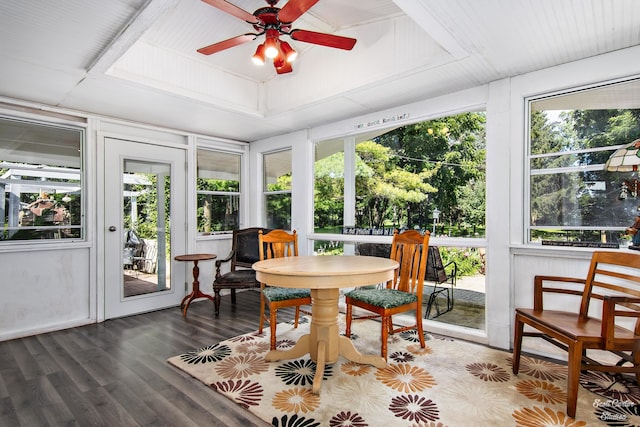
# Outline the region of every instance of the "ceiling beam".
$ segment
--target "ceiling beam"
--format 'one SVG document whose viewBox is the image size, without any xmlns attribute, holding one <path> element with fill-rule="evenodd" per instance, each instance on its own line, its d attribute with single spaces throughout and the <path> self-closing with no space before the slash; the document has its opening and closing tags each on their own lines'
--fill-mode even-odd
<svg viewBox="0 0 640 427">
<path fill-rule="evenodd" d="M 462 46 L 449 30 L 442 25 L 428 10 L 427 7 L 422 0 L 392 0 L 408 16 L 413 20 L 438 43 L 456 59 L 461 59 L 469 56 L 470 52 Z"/>
<path fill-rule="evenodd" d="M 87 73 L 92 74 L 98 73 L 103 74 L 136 42 L 161 16 L 177 7 L 181 0 L 149 0 L 132 18 L 130 21 L 113 40 L 92 62 L 87 68 Z"/>
</svg>

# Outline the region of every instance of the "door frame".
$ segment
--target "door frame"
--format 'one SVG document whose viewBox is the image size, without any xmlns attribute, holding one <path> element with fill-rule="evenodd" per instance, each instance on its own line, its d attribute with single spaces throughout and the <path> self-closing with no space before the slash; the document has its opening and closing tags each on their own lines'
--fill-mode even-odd
<svg viewBox="0 0 640 427">
<path fill-rule="evenodd" d="M 96 164 L 96 195 L 95 199 L 96 207 L 95 254 L 96 276 L 96 322 L 106 321 L 106 257 L 107 233 L 111 233 L 108 229 L 109 225 L 106 216 L 105 210 L 107 185 L 106 178 L 106 145 L 108 139 L 115 139 L 135 144 L 139 144 L 150 150 L 156 148 L 172 148 L 184 151 L 184 187 L 183 191 L 185 204 L 189 203 L 190 199 L 188 195 L 189 159 L 188 154 L 190 149 L 185 138 L 185 144 L 178 144 L 174 142 L 167 142 L 157 138 L 151 139 L 138 136 L 131 136 L 108 132 L 97 132 L 96 145 L 96 156 L 98 160 Z M 188 216 L 191 209 L 184 209 L 184 224 L 182 225 L 172 222 L 172 254 L 188 253 Z M 184 296 L 186 291 L 184 279 L 186 272 L 185 263 L 177 263 L 171 262 L 171 292 L 175 293 L 178 303 Z M 156 307 L 149 310 L 161 309 L 166 307 Z"/>
</svg>

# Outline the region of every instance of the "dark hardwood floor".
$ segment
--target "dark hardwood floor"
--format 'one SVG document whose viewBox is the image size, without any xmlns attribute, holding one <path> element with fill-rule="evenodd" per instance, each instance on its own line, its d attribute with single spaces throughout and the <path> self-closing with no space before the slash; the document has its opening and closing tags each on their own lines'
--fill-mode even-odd
<svg viewBox="0 0 640 427">
<path fill-rule="evenodd" d="M 102 323 L 13 340 L 0 342 L 0 426 L 227 426 L 263 426 L 268 425 L 239 406 L 167 363 L 167 358 L 195 348 L 206 346 L 234 336 L 258 329 L 259 293 L 255 291 L 238 293 L 237 304 L 233 310 L 228 296 L 223 298 L 219 319 L 214 317 L 212 301 L 205 300 L 192 303 L 185 320 L 178 308 L 174 308 L 107 321 Z M 278 322 L 292 320 L 293 310 L 279 310 Z"/>
</svg>

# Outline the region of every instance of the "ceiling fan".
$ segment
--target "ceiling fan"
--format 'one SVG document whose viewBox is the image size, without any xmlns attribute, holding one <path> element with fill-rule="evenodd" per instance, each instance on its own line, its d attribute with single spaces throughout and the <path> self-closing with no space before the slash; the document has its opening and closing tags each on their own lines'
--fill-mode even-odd
<svg viewBox="0 0 640 427">
<path fill-rule="evenodd" d="M 263 65 L 266 57 L 271 59 L 278 74 L 288 73 L 292 71 L 291 63 L 295 60 L 297 53 L 288 42 L 280 40 L 280 36 L 286 35 L 297 41 L 346 50 L 351 50 L 356 43 L 356 39 L 311 31 L 291 28 L 293 22 L 320 0 L 289 0 L 281 9 L 275 6 L 279 0 L 264 0 L 270 5 L 258 9 L 252 14 L 224 0 L 201 0 L 204 2 L 236 17 L 252 25 L 257 32 L 244 34 L 198 49 L 197 52 L 208 55 L 255 40 L 258 36 L 265 35 L 265 41 L 259 45 L 253 57 L 253 62 L 259 65 Z"/>
</svg>

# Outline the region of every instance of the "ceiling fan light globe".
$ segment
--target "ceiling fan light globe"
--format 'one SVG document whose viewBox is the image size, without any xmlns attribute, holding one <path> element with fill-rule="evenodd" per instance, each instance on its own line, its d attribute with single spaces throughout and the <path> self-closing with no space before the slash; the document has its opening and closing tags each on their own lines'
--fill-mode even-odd
<svg viewBox="0 0 640 427">
<path fill-rule="evenodd" d="M 264 44 L 265 48 L 265 56 L 272 59 L 274 58 L 278 55 L 280 51 L 278 47 L 278 39 L 273 37 L 267 37 Z"/>
<path fill-rule="evenodd" d="M 265 61 L 265 48 L 264 44 L 260 44 L 257 48 L 255 53 L 252 58 L 252 60 L 255 64 L 260 66 L 264 65 Z"/>
<path fill-rule="evenodd" d="M 277 57 L 279 52 L 278 53 L 278 49 L 275 47 L 267 47 L 265 50 L 265 56 L 272 59 Z"/>
<path fill-rule="evenodd" d="M 296 51 L 286 42 L 281 42 L 280 45 L 281 50 L 287 62 L 291 63 L 292 62 L 297 58 L 297 51 Z"/>
</svg>

